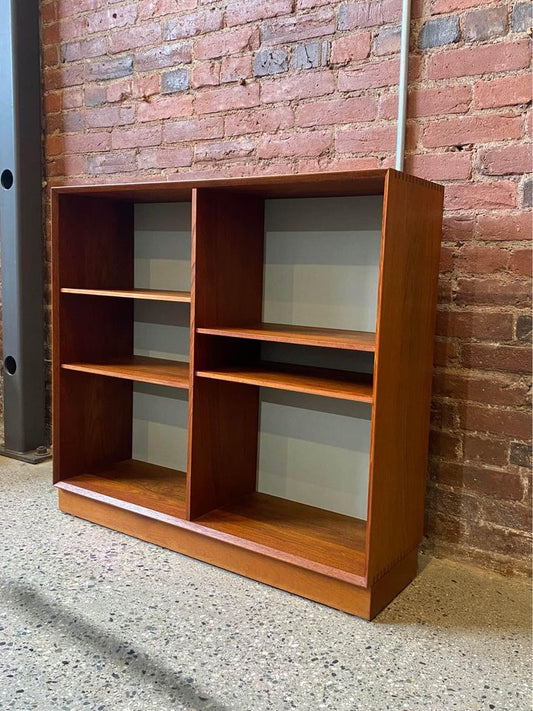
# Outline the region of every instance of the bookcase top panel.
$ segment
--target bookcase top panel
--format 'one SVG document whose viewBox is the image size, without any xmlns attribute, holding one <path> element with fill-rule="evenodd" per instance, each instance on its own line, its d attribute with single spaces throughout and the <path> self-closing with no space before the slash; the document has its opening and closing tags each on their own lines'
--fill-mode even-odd
<svg viewBox="0 0 533 711">
<path fill-rule="evenodd" d="M 352 171 L 266 176 L 256 176 L 237 178 L 205 179 L 91 185 L 65 186 L 51 188 L 54 194 L 74 194 L 80 196 L 104 197 L 108 199 L 138 202 L 178 202 L 191 200 L 193 189 L 225 189 L 266 198 L 377 195 L 384 194 L 386 177 L 389 172 L 397 172 L 390 169 L 378 169 L 366 171 Z M 438 185 L 402 173 L 410 181 L 418 182 L 441 189 Z"/>
</svg>

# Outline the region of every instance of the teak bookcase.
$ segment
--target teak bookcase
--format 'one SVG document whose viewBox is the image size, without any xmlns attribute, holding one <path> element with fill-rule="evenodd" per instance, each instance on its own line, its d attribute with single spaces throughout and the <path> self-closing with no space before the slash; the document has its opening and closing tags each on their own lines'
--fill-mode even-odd
<svg viewBox="0 0 533 711">
<path fill-rule="evenodd" d="M 417 551 L 423 529 L 434 327 L 443 202 L 443 187 L 393 170 L 53 188 L 53 401 L 54 475 L 60 510 L 371 620 L 417 575 Z M 144 203 L 189 203 L 191 228 L 184 250 L 192 249 L 190 281 L 138 282 L 135 265 L 144 232 L 134 235 L 137 210 L 153 209 Z M 157 439 L 146 462 L 137 457 L 135 404 L 142 400 L 184 405 L 183 440 L 169 439 L 185 464 L 162 467 Z M 165 329 L 175 318 L 190 327 L 190 354 L 154 358 L 156 347 L 140 352 L 133 340 L 140 307 L 161 311 Z M 156 239 L 154 265 L 165 258 Z M 152 425 L 142 422 L 149 439 Z M 316 442 L 307 432 L 315 426 Z"/>
</svg>

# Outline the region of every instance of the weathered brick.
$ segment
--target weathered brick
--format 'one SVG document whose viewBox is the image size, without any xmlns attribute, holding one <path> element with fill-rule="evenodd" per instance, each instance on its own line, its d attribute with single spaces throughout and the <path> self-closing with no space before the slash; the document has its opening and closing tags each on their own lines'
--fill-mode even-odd
<svg viewBox="0 0 533 711">
<path fill-rule="evenodd" d="M 432 153 L 422 154 L 407 154 L 405 163 L 407 171 L 411 173 L 430 180 L 442 181 L 443 180 L 464 180 L 470 178 L 472 169 L 471 162 L 471 156 L 469 152 L 458 153 L 454 152 Z"/>
<path fill-rule="evenodd" d="M 254 26 L 244 26 L 227 30 L 211 33 L 195 40 L 193 50 L 194 57 L 198 60 L 220 58 L 228 55 L 257 50 L 260 44 L 260 37 L 258 28 Z"/>
<path fill-rule="evenodd" d="M 220 82 L 220 62 L 210 61 L 197 64 L 191 69 L 191 86 L 194 88 L 200 88 L 204 86 L 217 86 Z"/>
<path fill-rule="evenodd" d="M 468 209 L 473 203 L 477 205 L 478 209 L 497 209 L 516 206 L 516 187 L 515 183 L 504 181 L 497 182 L 477 182 L 450 184 L 447 188 L 447 207 L 451 210 L 455 209 L 459 210 Z"/>
<path fill-rule="evenodd" d="M 197 4 L 197 0 L 179 0 L 179 7 L 177 8 L 176 0 L 138 0 L 138 19 L 145 20 L 161 16 L 175 13 L 178 8 L 180 12 L 196 9 Z"/>
<path fill-rule="evenodd" d="M 255 145 L 253 141 L 247 139 L 241 140 L 206 142 L 198 143 L 195 148 L 195 159 L 200 162 L 211 161 L 216 161 L 239 158 L 250 156 L 254 152 Z"/>
<path fill-rule="evenodd" d="M 296 110 L 296 126 L 311 126 L 325 124 L 335 124 L 352 123 L 371 120 L 376 116 L 377 102 L 374 97 L 360 96 L 351 98 L 316 101 L 299 105 Z"/>
<path fill-rule="evenodd" d="M 286 72 L 289 66 L 288 52 L 280 48 L 267 48 L 261 50 L 254 55 L 254 74 L 257 76 L 263 76 L 276 74 Z"/>
<path fill-rule="evenodd" d="M 401 27 L 392 27 L 390 28 L 385 28 L 375 35 L 373 45 L 373 53 L 375 56 L 379 56 L 396 53 L 400 51 L 401 31 Z"/>
<path fill-rule="evenodd" d="M 161 77 L 161 93 L 165 94 L 181 92 L 185 91 L 189 88 L 190 80 L 189 70 L 184 68 L 180 68 L 173 70 L 164 72 Z"/>
<path fill-rule="evenodd" d="M 519 442 L 512 442 L 510 446 L 510 463 L 520 467 L 531 468 L 532 464 L 532 456 L 531 445 Z"/>
<path fill-rule="evenodd" d="M 424 130 L 423 139 L 424 146 L 431 148 L 446 146 L 457 146 L 507 140 L 522 137 L 522 120 L 520 116 L 508 115 L 490 115 L 482 118 L 475 116 L 463 116 L 436 120 L 429 123 Z"/>
<path fill-rule="evenodd" d="M 191 62 L 192 54 L 192 49 L 190 43 L 183 42 L 164 45 L 159 45 L 153 48 L 135 53 L 135 70 L 139 72 L 144 72 L 179 64 L 187 64 Z"/>
<path fill-rule="evenodd" d="M 162 130 L 161 126 L 153 127 L 138 127 L 122 130 L 114 130 L 111 134 L 111 145 L 113 149 L 137 148 L 143 146 L 153 146 L 161 144 Z"/>
<path fill-rule="evenodd" d="M 463 27 L 465 38 L 471 41 L 484 41 L 504 35 L 507 30 L 507 7 L 501 6 L 499 7 L 481 8 L 465 14 L 463 21 Z"/>
<path fill-rule="evenodd" d="M 516 501 L 521 501 L 523 494 L 523 486 L 521 477 L 516 474 L 502 470 L 449 462 L 441 462 L 436 469 L 436 479 L 438 483 L 453 487 L 457 487 L 495 498 Z"/>
<path fill-rule="evenodd" d="M 517 340 L 522 341 L 530 342 L 532 333 L 532 317 L 528 315 L 519 315 L 516 320 L 515 335 Z"/>
<path fill-rule="evenodd" d="M 137 6 L 135 2 L 128 5 L 123 5 L 112 10 L 108 9 L 90 13 L 84 21 L 86 32 L 91 33 L 95 33 L 123 27 L 134 24 L 137 18 Z"/>
<path fill-rule="evenodd" d="M 460 406 L 459 410 L 461 425 L 465 430 L 492 433 L 529 441 L 531 437 L 531 418 L 530 413 L 516 410 L 469 404 Z"/>
<path fill-rule="evenodd" d="M 353 68 L 338 71 L 338 87 L 340 91 L 351 91 L 395 85 L 397 82 L 399 66 L 399 61 L 396 57 L 369 64 L 365 64 L 360 67 Z"/>
<path fill-rule="evenodd" d="M 358 61 L 366 58 L 370 55 L 371 39 L 371 34 L 368 32 L 365 32 L 338 38 L 333 41 L 330 60 L 332 64 L 341 65 L 345 65 L 351 62 Z"/>
<path fill-rule="evenodd" d="M 340 153 L 356 153 L 360 152 L 371 153 L 375 153 L 384 152 L 392 150 L 395 144 L 396 136 L 395 126 L 373 126 L 366 128 L 349 129 L 343 130 L 338 130 L 336 136 L 336 150 Z"/>
<path fill-rule="evenodd" d="M 499 344 L 465 344 L 462 349 L 461 359 L 464 366 L 468 368 L 474 368 L 486 370 L 501 370 L 509 372 L 526 374 L 531 372 L 531 352 L 529 348 L 521 346 L 506 346 Z"/>
<path fill-rule="evenodd" d="M 236 56 L 224 57 L 221 62 L 220 71 L 220 82 L 225 83 L 244 80 L 250 78 L 252 75 L 252 58 L 248 55 L 243 56 Z"/>
<path fill-rule="evenodd" d="M 264 132 L 265 133 L 274 133 L 281 129 L 291 128 L 294 124 L 294 111 L 289 107 L 284 106 L 280 107 L 263 108 L 253 111 L 248 110 L 231 114 L 226 117 L 225 122 L 225 132 L 227 136 L 231 136 Z"/>
<path fill-rule="evenodd" d="M 263 44 L 275 45 L 296 42 L 317 37 L 322 38 L 335 33 L 335 15 L 332 8 L 324 8 L 313 12 L 276 18 L 263 23 L 261 27 L 261 36 Z"/>
<path fill-rule="evenodd" d="M 186 167 L 191 165 L 193 156 L 192 148 L 182 145 L 170 148 L 146 148 L 139 150 L 138 157 L 139 164 L 146 168 L 173 168 Z"/>
<path fill-rule="evenodd" d="M 459 271 L 466 274 L 489 274 L 508 269 L 510 258 L 510 251 L 499 246 L 470 243 L 461 248 L 456 261 L 456 265 Z"/>
<path fill-rule="evenodd" d="M 308 43 L 304 45 L 300 45 L 294 48 L 292 58 L 292 68 L 296 70 L 316 68 L 327 64 L 329 53 L 329 43 L 325 41 L 323 42 L 316 42 Z"/>
<path fill-rule="evenodd" d="M 500 439 L 493 437 L 480 436 L 470 433 L 465 433 L 463 444 L 463 454 L 465 461 L 470 461 L 490 465 L 503 466 L 507 464 L 509 459 L 509 443 L 507 439 Z"/>
<path fill-rule="evenodd" d="M 164 21 L 162 27 L 162 35 L 164 40 L 172 41 L 196 36 L 200 34 L 219 30 L 222 26 L 223 12 L 218 9 L 206 9 L 178 17 L 174 17 Z"/>
<path fill-rule="evenodd" d="M 137 169 L 137 164 L 135 151 L 122 151 L 118 152 L 108 152 L 100 154 L 89 155 L 87 158 L 87 169 L 90 174 L 105 174 L 121 172 L 130 172 Z"/>
<path fill-rule="evenodd" d="M 332 93 L 335 88 L 335 79 L 333 74 L 329 71 L 324 70 L 303 75 L 288 76 L 287 78 L 273 79 L 262 80 L 261 89 L 261 99 L 263 103 L 272 103 L 280 101 L 288 101 L 294 99 L 302 100 L 302 99 L 326 95 Z"/>
<path fill-rule="evenodd" d="M 133 71 L 133 60 L 132 55 L 120 58 L 112 58 L 92 61 L 86 65 L 86 79 L 89 81 L 94 81 L 109 80 L 131 75 Z"/>
<path fill-rule="evenodd" d="M 500 148 L 490 149 L 481 152 L 479 157 L 481 170 L 485 173 L 491 175 L 523 174 L 528 172 L 532 168 L 533 162 L 532 145 L 529 143 L 515 144 Z"/>
<path fill-rule="evenodd" d="M 481 46 L 452 49 L 438 53 L 430 57 L 428 61 L 427 75 L 429 79 L 442 79 L 523 69 L 529 66 L 530 56 L 529 44 L 527 40 L 511 42 L 503 42 Z"/>
<path fill-rule="evenodd" d="M 522 199 L 521 201 L 522 207 L 529 208 L 533 206 L 533 178 L 528 178 L 523 181 L 522 186 L 521 195 Z"/>
<path fill-rule="evenodd" d="M 338 28 L 342 31 L 393 23 L 401 17 L 401 0 L 362 0 L 358 2 L 345 3 L 340 6 L 338 14 Z"/>
<path fill-rule="evenodd" d="M 512 26 L 512 30 L 515 32 L 526 32 L 531 29 L 533 22 L 533 10 L 530 2 L 520 2 L 514 5 L 511 18 Z"/>
<path fill-rule="evenodd" d="M 430 433 L 430 453 L 433 455 L 443 457 L 449 459 L 454 459 L 459 456 L 459 453 L 461 449 L 461 440 L 457 434 L 443 431 L 431 430 Z"/>
<path fill-rule="evenodd" d="M 530 240 L 533 226 L 531 212 L 527 211 L 516 213 L 512 213 L 504 212 L 500 214 L 496 214 L 478 215 L 477 222 L 476 234 L 479 239 L 488 240 L 507 241 Z"/>
<path fill-rule="evenodd" d="M 86 112 L 86 121 L 89 128 L 109 127 L 113 126 L 130 124 L 134 122 L 135 116 L 135 110 L 131 107 L 117 107 L 103 106 L 105 107 L 89 109 Z"/>
<path fill-rule="evenodd" d="M 234 85 L 236 86 L 207 90 L 198 95 L 196 99 L 196 110 L 198 114 L 211 113 L 222 111 L 228 111 L 234 109 L 250 108 L 259 105 L 259 87 L 256 83 L 249 86 Z"/>
<path fill-rule="evenodd" d="M 472 310 L 442 310 L 438 309 L 437 316 L 436 334 L 444 336 L 466 340 L 473 339 L 491 341 L 504 341 L 511 340 L 513 336 L 513 315 L 509 313 L 499 311 L 491 312 Z"/>
<path fill-rule="evenodd" d="M 176 96 L 166 97 L 157 101 L 151 101 L 140 104 L 137 111 L 137 117 L 140 122 L 160 120 L 164 119 L 177 118 L 181 116 L 189 116 L 192 112 L 192 98 L 188 93 Z"/>
<path fill-rule="evenodd" d="M 442 46 L 453 43 L 457 43 L 460 38 L 459 18 L 455 16 L 450 17 L 431 19 L 424 24 L 418 36 L 418 46 L 423 49 Z"/>
<path fill-rule="evenodd" d="M 456 285 L 455 298 L 456 304 L 466 306 L 477 305 L 529 307 L 531 301 L 531 294 L 529 281 L 516 278 L 511 280 L 485 276 L 481 278 L 459 278 Z"/>
<path fill-rule="evenodd" d="M 126 51 L 130 51 L 141 47 L 154 44 L 160 40 L 161 36 L 161 26 L 157 23 L 153 23 L 149 25 L 135 26 L 117 31 L 111 34 L 108 41 L 109 53 L 118 53 Z"/>
<path fill-rule="evenodd" d="M 285 136 L 279 135 L 271 136 L 267 135 L 260 137 L 257 148 L 257 153 L 258 157 L 266 159 L 275 158 L 282 156 L 320 156 L 329 151 L 333 142 L 331 132 L 315 131 L 302 133 L 292 134 Z"/>
<path fill-rule="evenodd" d="M 528 402 L 528 384 L 519 382 L 515 376 L 498 378 L 493 375 L 486 377 L 470 373 L 466 375 L 462 372 L 439 371 L 434 378 L 434 395 L 452 398 L 459 400 L 482 403 L 489 405 L 526 406 Z"/>
<path fill-rule="evenodd" d="M 106 151 L 111 147 L 111 135 L 106 132 L 95 132 L 84 134 L 68 134 L 58 137 L 61 142 L 63 150 L 65 154 L 74 153 L 86 153 Z"/>
<path fill-rule="evenodd" d="M 511 75 L 487 81 L 481 81 L 475 84 L 474 89 L 473 107 L 482 109 L 502 107 L 526 103 L 530 102 L 532 97 L 532 85 L 530 76 L 528 71 L 528 73 L 515 76 Z"/>
<path fill-rule="evenodd" d="M 226 9 L 225 18 L 226 25 L 229 27 L 255 21 L 290 13 L 292 10 L 292 0 L 269 0 L 269 2 L 257 2 L 257 0 L 239 0 L 241 1 L 228 4 Z"/>
<path fill-rule="evenodd" d="M 468 240 L 473 238 L 475 223 L 474 217 L 469 215 L 463 215 L 445 214 L 443 220 L 443 240 L 451 241 L 462 240 Z"/>
<path fill-rule="evenodd" d="M 200 119 L 193 119 L 178 121 L 166 121 L 164 124 L 164 143 L 176 143 L 207 139 L 221 138 L 224 134 L 224 123 L 222 118 L 218 117 L 208 117 Z"/>
</svg>

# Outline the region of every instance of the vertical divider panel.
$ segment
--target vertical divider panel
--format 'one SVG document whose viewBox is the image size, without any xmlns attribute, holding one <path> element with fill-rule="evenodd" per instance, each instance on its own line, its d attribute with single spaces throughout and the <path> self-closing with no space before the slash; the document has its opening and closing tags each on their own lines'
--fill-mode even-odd
<svg viewBox="0 0 533 711">
<path fill-rule="evenodd" d="M 262 198 L 219 189 L 194 189 L 193 193 L 191 339 L 191 349 L 187 513 L 189 518 L 196 518 L 211 510 L 231 503 L 240 497 L 255 490 L 256 482 L 259 401 L 258 387 L 195 378 L 196 371 L 216 364 L 221 357 L 239 358 L 239 343 L 229 344 L 218 338 L 197 334 L 195 328 L 222 325 L 250 325 L 261 321 L 262 304 L 264 230 L 264 202 Z M 244 346 L 250 353 L 260 345 Z"/>
<path fill-rule="evenodd" d="M 133 288 L 133 204 L 92 197 L 54 194 L 52 208 L 52 308 L 54 469 L 54 482 L 131 456 L 131 431 L 132 385 L 128 382 L 118 383 L 113 379 L 68 372 L 61 369 L 61 363 L 79 359 L 94 360 L 131 354 L 133 345 L 133 306 L 129 300 L 109 300 L 61 293 L 61 287 L 100 288 Z"/>
<path fill-rule="evenodd" d="M 426 478 L 438 271 L 442 230 L 443 187 L 390 170 L 386 178 L 382 238 L 374 383 L 367 541 L 367 585 L 372 585 L 418 545 L 423 535 L 424 505 Z"/>
</svg>

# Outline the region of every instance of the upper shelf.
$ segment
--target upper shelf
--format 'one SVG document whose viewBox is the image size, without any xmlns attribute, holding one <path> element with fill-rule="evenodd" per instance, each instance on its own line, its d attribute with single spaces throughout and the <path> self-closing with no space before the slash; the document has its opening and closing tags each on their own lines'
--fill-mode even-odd
<svg viewBox="0 0 533 711">
<path fill-rule="evenodd" d="M 356 331 L 267 323 L 262 323 L 253 326 L 245 327 L 228 327 L 198 328 L 196 333 L 265 341 L 286 343 L 360 351 L 375 352 L 375 333 L 371 332 Z"/>
<path fill-rule="evenodd" d="M 108 360 L 100 362 L 86 362 L 64 363 L 61 367 L 65 369 L 112 377 L 185 389 L 189 389 L 189 363 L 141 356 L 132 356 L 127 358 Z"/>
<path fill-rule="evenodd" d="M 131 298 L 135 299 L 172 302 L 190 303 L 191 299 L 191 292 L 179 291 L 172 291 L 148 289 L 117 290 L 115 289 L 93 289 L 71 288 L 61 288 L 61 293 L 95 296 L 115 297 L 122 298 Z"/>
</svg>

